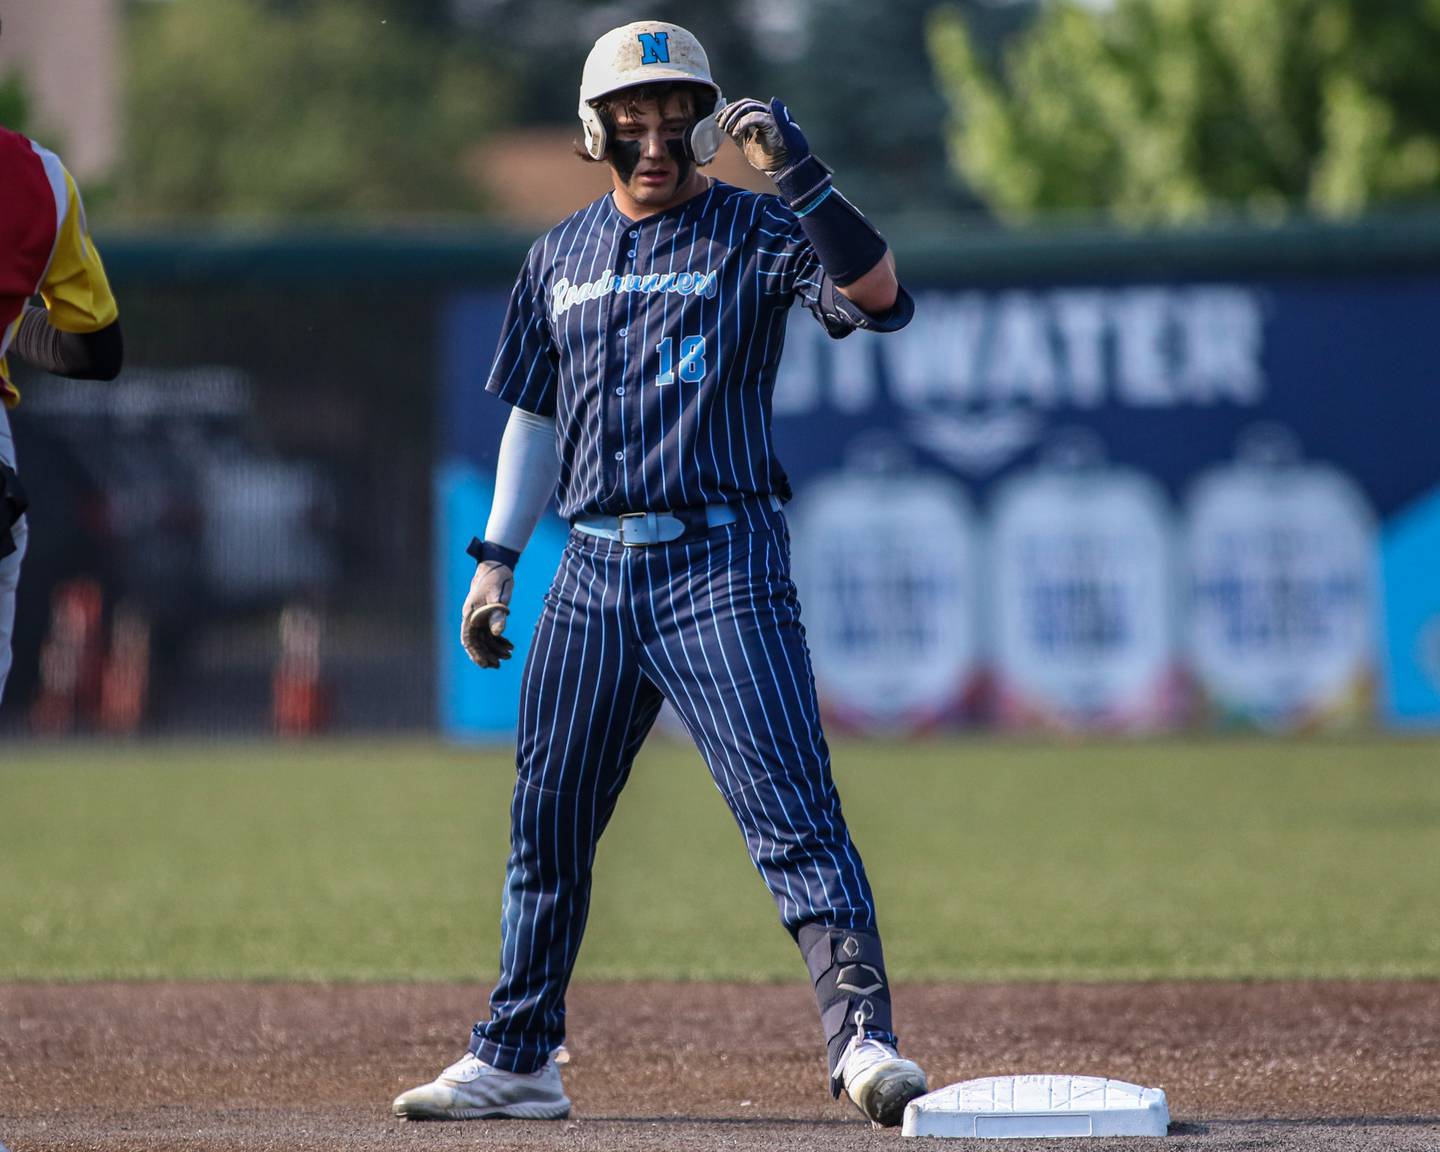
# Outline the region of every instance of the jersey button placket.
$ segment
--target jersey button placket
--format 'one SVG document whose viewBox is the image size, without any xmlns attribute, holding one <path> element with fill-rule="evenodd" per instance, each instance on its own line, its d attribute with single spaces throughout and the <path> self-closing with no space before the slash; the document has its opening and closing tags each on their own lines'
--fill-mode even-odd
<svg viewBox="0 0 1440 1152">
<path fill-rule="evenodd" d="M 609 334 L 606 343 L 606 381 L 613 384 L 613 399 L 606 403 L 602 397 L 604 437 L 610 463 L 604 465 L 612 474 L 604 488 L 609 492 L 625 496 L 626 415 L 625 404 L 627 373 L 632 370 L 628 362 L 626 343 L 629 327 L 628 315 L 634 303 L 635 295 L 613 291 L 604 298 L 606 309 L 606 330 Z M 617 280 L 625 275 L 634 273 L 635 241 L 638 231 L 633 229 L 620 235 L 614 254 L 614 274 Z M 610 380 L 610 372 L 617 374 L 615 380 Z"/>
<path fill-rule="evenodd" d="M 630 318 L 626 328 L 629 373 L 619 386 L 626 389 L 623 430 L 626 481 L 630 499 L 638 506 L 646 497 L 644 471 L 646 464 L 646 407 L 656 401 L 645 375 L 650 331 L 653 302 L 658 297 L 652 293 L 638 292 L 631 294 Z M 652 219 L 630 230 L 625 241 L 631 270 L 637 278 L 651 274 L 649 257 L 666 246 L 661 220 Z M 656 236 L 655 229 L 661 229 L 660 235 Z"/>
</svg>

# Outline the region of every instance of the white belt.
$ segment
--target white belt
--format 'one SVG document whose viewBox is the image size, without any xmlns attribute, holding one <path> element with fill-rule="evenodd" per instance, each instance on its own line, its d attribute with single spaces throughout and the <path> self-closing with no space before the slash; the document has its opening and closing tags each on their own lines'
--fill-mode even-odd
<svg viewBox="0 0 1440 1152">
<path fill-rule="evenodd" d="M 703 527 L 707 529 L 735 522 L 740 518 L 735 506 L 727 504 L 714 504 L 698 509 L 626 513 L 615 516 L 586 516 L 577 518 L 571 523 L 574 529 L 585 534 L 618 542 L 627 547 L 640 547 L 672 542 Z M 763 498 L 774 511 L 781 507 L 781 502 L 775 495 Z"/>
</svg>

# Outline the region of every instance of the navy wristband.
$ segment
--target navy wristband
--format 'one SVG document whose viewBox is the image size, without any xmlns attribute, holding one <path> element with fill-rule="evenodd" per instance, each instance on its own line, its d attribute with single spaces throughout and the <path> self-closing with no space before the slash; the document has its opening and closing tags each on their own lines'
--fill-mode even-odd
<svg viewBox="0 0 1440 1152">
<path fill-rule="evenodd" d="M 823 196 L 832 185 L 833 171 L 815 156 L 808 154 L 799 161 L 783 169 L 772 176 L 777 189 L 787 204 L 801 216 Z"/>
<path fill-rule="evenodd" d="M 844 287 L 854 282 L 877 265 L 887 251 L 886 241 L 858 209 L 834 188 L 830 169 L 812 155 L 776 174 L 773 179 L 783 198 L 795 213 L 821 265 L 836 285 Z"/>
<path fill-rule="evenodd" d="M 477 563 L 496 562 L 503 564 L 513 570 L 517 566 L 521 553 L 492 542 L 486 542 L 473 537 L 466 550 L 467 554 L 473 557 Z"/>
</svg>

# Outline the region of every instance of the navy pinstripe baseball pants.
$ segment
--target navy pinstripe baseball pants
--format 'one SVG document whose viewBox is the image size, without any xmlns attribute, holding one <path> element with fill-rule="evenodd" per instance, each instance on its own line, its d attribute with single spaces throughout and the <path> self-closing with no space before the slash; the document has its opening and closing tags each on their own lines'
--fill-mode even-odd
<svg viewBox="0 0 1440 1152">
<path fill-rule="evenodd" d="M 821 727 L 781 516 L 766 509 L 693 540 L 636 549 L 573 531 L 528 652 L 522 690 L 510 854 L 503 905 L 500 977 L 490 1001 L 491 1020 L 475 1025 L 469 1049 L 489 1064 L 512 1071 L 534 1071 L 565 1038 L 564 998 L 587 918 L 594 853 L 639 749 L 667 698 L 696 742 L 792 935 L 804 924 L 875 932 L 874 904 L 863 866 L 844 822 Z"/>
</svg>

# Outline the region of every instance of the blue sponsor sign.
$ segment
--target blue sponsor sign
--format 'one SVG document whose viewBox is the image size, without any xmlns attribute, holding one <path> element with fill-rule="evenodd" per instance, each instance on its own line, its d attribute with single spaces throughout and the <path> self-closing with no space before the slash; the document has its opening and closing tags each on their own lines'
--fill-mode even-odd
<svg viewBox="0 0 1440 1152">
<path fill-rule="evenodd" d="M 1385 668 L 1389 714 L 1399 723 L 1435 722 L 1440 716 L 1440 490 L 1394 517 L 1382 533 L 1382 576 L 1385 592 Z"/>
<path fill-rule="evenodd" d="M 793 312 L 774 405 L 777 452 L 796 489 L 795 524 L 829 522 L 821 509 L 805 503 L 831 480 L 869 470 L 947 479 L 976 509 L 962 555 L 978 557 L 973 628 L 982 667 L 1000 664 L 991 542 L 1000 486 L 1054 475 L 1069 446 L 1082 442 L 1091 467 L 1147 478 L 1162 502 L 1173 543 L 1165 545 L 1173 660 L 1154 652 L 1144 694 L 1167 724 L 1202 717 L 1285 726 L 1368 719 L 1377 710 L 1410 724 L 1440 719 L 1440 468 L 1432 433 L 1440 418 L 1432 365 L 1440 362 L 1440 275 L 1373 275 L 1328 279 L 1257 279 L 929 288 L 917 292 L 917 318 L 904 333 L 831 341 L 806 312 Z M 507 296 L 496 292 L 457 296 L 446 318 L 444 459 L 437 474 L 438 541 L 447 564 L 481 526 L 444 523 L 448 499 L 490 479 L 507 408 L 482 392 Z M 492 731 L 462 718 L 476 705 L 447 697 L 479 690 L 474 677 L 443 674 L 442 718 L 448 731 Z M 1231 632 L 1243 608 L 1254 655 L 1253 666 L 1233 670 Z M 542 592 L 551 561 L 527 552 L 520 588 Z M 1055 700 L 1020 700 L 1017 715 L 1065 719 Z M 995 719 L 994 702 L 966 689 L 965 717 Z M 1116 556 L 1131 545 L 1099 522 L 1085 529 Z M 1119 714 L 1129 705 L 1096 699 L 1089 714 Z M 442 588 L 446 619 L 457 614 L 456 588 Z M 1049 625 L 1082 630 L 1095 622 L 1046 619 Z M 1294 612 L 1335 614 L 1298 627 Z M 825 589 L 801 585 L 808 604 Z M 1060 555 L 1083 540 L 1055 541 Z M 956 678 L 936 676 L 954 696 Z M 1239 590 L 1222 602 L 1216 589 Z"/>
<path fill-rule="evenodd" d="M 554 516 L 541 524 L 525 553 L 517 579 L 506 633 L 516 644 L 516 654 L 498 670 L 480 670 L 467 658 L 459 639 L 460 613 L 476 564 L 464 550 L 473 536 L 483 536 L 492 501 L 496 452 L 509 407 L 482 390 L 507 298 L 488 294 L 454 298 L 444 319 L 441 455 L 433 476 L 435 612 L 439 723 L 443 732 L 459 738 L 502 739 L 513 734 L 518 713 L 521 674 L 529 638 L 540 615 L 542 601 L 564 545 L 565 526 Z"/>
</svg>

